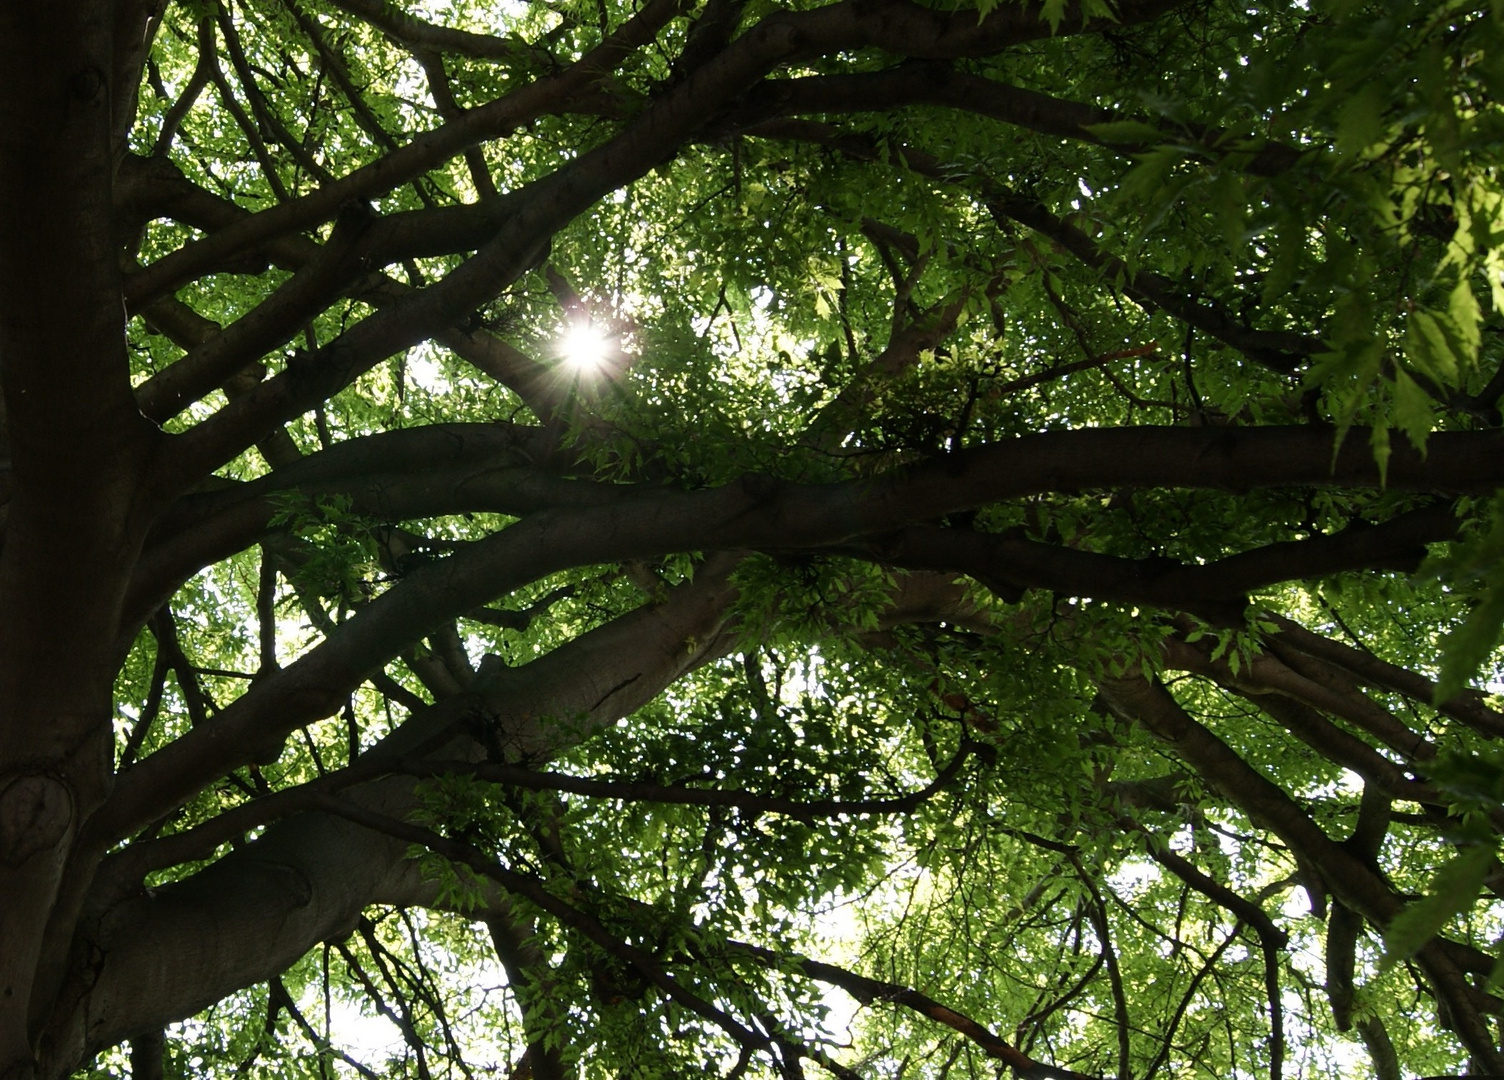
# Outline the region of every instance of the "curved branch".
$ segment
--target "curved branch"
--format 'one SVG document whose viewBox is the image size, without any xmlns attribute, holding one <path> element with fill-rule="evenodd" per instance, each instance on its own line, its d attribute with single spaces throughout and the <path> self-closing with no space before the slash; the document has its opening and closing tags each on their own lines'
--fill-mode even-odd
<svg viewBox="0 0 1504 1080">
<path fill-rule="evenodd" d="M 1425 544 L 1455 537 L 1460 524 L 1449 506 L 1439 505 L 1403 514 L 1381 525 L 1357 527 L 1305 540 L 1275 543 L 1203 564 L 1186 564 L 1170 559 L 1127 559 L 1028 540 L 1017 536 L 917 524 L 876 538 L 855 549 L 882 562 L 914 569 L 941 569 L 964 572 L 1005 598 L 1015 598 L 1025 589 L 1045 589 L 1067 595 L 1128 602 L 1190 612 L 1212 620 L 1241 623 L 1249 592 L 1272 584 L 1357 569 L 1395 569 L 1412 572 L 1425 556 Z"/>
<path fill-rule="evenodd" d="M 1436 684 L 1425 677 L 1342 643 L 1312 632 L 1283 616 L 1271 613 L 1268 618 L 1280 628 L 1280 634 L 1268 638 L 1268 647 L 1291 667 L 1310 678 L 1316 677 L 1304 655 L 1346 671 L 1360 681 L 1398 693 L 1416 702 L 1433 707 L 1443 714 L 1459 721 L 1480 734 L 1495 738 L 1504 737 L 1504 715 L 1489 707 L 1482 692 L 1469 689 L 1440 704 L 1435 704 Z"/>
<path fill-rule="evenodd" d="M 531 50 L 527 44 L 513 37 L 500 37 L 441 26 L 418 18 L 383 0 L 331 0 L 334 6 L 376 28 L 396 42 L 406 47 L 465 56 L 478 59 L 499 60 L 515 59 Z"/>
<path fill-rule="evenodd" d="M 1167 869 L 1187 885 L 1253 928 L 1262 943 L 1281 949 L 1288 945 L 1290 935 L 1277 925 L 1262 907 L 1207 875 L 1187 859 L 1162 843 L 1154 842 L 1143 825 L 1127 817 L 1119 817 L 1119 823 L 1123 828 L 1145 834 L 1147 852 L 1152 859 Z"/>
<path fill-rule="evenodd" d="M 1261 658 L 1255 658 L 1234 674 L 1225 658 L 1212 659 L 1210 645 L 1204 641 L 1193 644 L 1174 637 L 1163 642 L 1167 668 L 1195 673 L 1242 697 L 1286 727 L 1298 739 L 1330 760 L 1353 770 L 1392 799 L 1409 800 L 1426 805 L 1444 805 L 1444 801 L 1435 789 L 1412 779 L 1404 769 L 1360 739 L 1332 723 L 1323 713 L 1326 706 L 1290 692 L 1298 688 L 1287 686 L 1283 691 L 1248 675 L 1248 669 Z"/>
<path fill-rule="evenodd" d="M 305 812 L 283 820 L 185 881 L 157 890 L 141 891 L 139 873 L 158 857 L 191 858 L 219 836 L 218 826 L 152 844 L 136 845 L 102 862 L 78 943 L 83 952 L 102 959 L 62 996 L 50 1042 L 65 1062 L 160 1023 L 185 1017 L 233 990 L 276 975 L 316 942 L 347 933 L 365 904 L 410 891 L 412 870 L 403 843 L 322 813 Z M 690 669 L 721 654 L 729 590 L 725 580 L 730 564 L 706 568 L 697 582 L 672 590 L 664 602 L 639 609 L 597 628 L 523 667 L 495 672 L 468 694 L 415 714 L 371 754 L 376 773 L 387 771 L 392 756 L 421 752 L 435 740 L 451 739 L 450 755 L 480 750 L 467 731 L 486 727 L 513 754 L 539 762 L 647 701 Z M 413 778 L 389 777 L 345 789 L 346 803 L 399 819 L 415 807 Z M 93 822 L 93 847 L 128 808 L 118 802 Z M 121 778 L 117 791 L 139 801 L 150 793 L 132 789 L 135 771 Z M 240 826 L 252 822 L 258 814 L 255 804 L 238 813 Z"/>
<path fill-rule="evenodd" d="M 288 732 L 338 710 L 350 692 L 390 657 L 474 603 L 447 610 L 445 597 L 496 595 L 509 587 L 492 588 L 470 574 L 452 574 L 444 565 L 445 559 L 411 575 L 327 637 L 325 642 L 294 663 L 263 678 L 207 722 L 148 757 L 118 779 L 113 795 L 90 826 L 91 841 L 103 846 L 146 825 L 206 783 L 243 763 L 276 757 Z M 614 622 L 576 639 L 569 652 L 555 653 L 522 669 L 496 671 L 476 681 L 475 695 L 452 699 L 453 707 L 515 717 L 498 736 L 516 758 L 535 758 L 557 743 L 556 721 L 565 717 L 617 716 L 654 696 L 667 682 L 641 677 L 644 649 L 660 649 L 663 679 L 675 678 L 714 653 L 718 629 L 732 592 L 724 580 L 730 564 L 707 565 L 696 582 L 680 586 L 661 607 L 642 610 L 635 619 L 643 641 L 623 659 L 604 654 L 606 643 L 619 644 L 620 627 Z M 567 656 L 595 656 L 595 661 L 563 685 L 548 683 L 556 697 L 538 700 L 531 713 L 516 713 L 517 693 L 532 701 L 533 687 Z M 539 539 L 548 546 L 548 530 Z M 496 540 L 516 532 L 508 528 Z"/>
<path fill-rule="evenodd" d="M 1308 679 L 1269 654 L 1254 654 L 1237 674 L 1233 672 L 1225 659 L 1211 660 L 1208 645 L 1180 647 L 1173 646 L 1177 659 L 1185 661 L 1191 670 L 1204 671 L 1220 682 L 1244 692 L 1283 695 L 1294 701 L 1342 719 L 1372 736 L 1407 760 L 1423 763 L 1434 759 L 1438 751 L 1433 743 L 1361 692 Z"/>
<path fill-rule="evenodd" d="M 1159 486 L 1255 485 L 1378 481 L 1373 457 L 1350 442 L 1332 459 L 1328 432 L 1309 429 L 1188 429 L 1164 428 L 1045 433 L 947 456 L 870 479 L 835 485 L 793 485 L 758 477 L 698 493 L 653 488 L 605 506 L 542 512 L 402 579 L 299 661 L 263 679 L 211 721 L 138 765 L 139 784 L 122 783 L 112 800 L 119 805 L 130 789 L 151 807 L 279 744 L 283 733 L 328 714 L 369 673 L 410 642 L 496 596 L 560 569 L 678 552 L 744 549 L 793 550 L 832 545 L 908 521 L 928 519 L 1036 491 L 1148 483 Z M 1392 490 L 1424 482 L 1453 485 L 1504 470 L 1504 455 L 1484 452 L 1504 435 L 1434 435 L 1426 459 L 1397 449 L 1388 467 L 1388 484 Z M 125 833 L 151 819 L 125 813 Z"/>
<path fill-rule="evenodd" d="M 743 942 L 727 941 L 733 956 L 744 956 L 766 967 L 782 970 L 794 969 L 810 978 L 840 988 L 865 1006 L 881 1001 L 904 1006 L 959 1033 L 983 1049 L 987 1056 L 1000 1061 L 1028 1080 L 1093 1080 L 1085 1075 L 1034 1060 L 975 1020 L 909 987 L 865 976 L 833 964 L 781 953 Z"/>
<path fill-rule="evenodd" d="M 979 20 L 970 12 L 940 12 L 903 0 L 845 0 L 813 11 L 775 13 L 741 36 L 669 94 L 650 105 L 628 129 L 646 124 L 675 132 L 656 152 L 652 165 L 735 95 L 748 87 L 779 62 L 830 52 L 876 47 L 901 55 L 932 58 L 980 56 L 1053 34 L 1052 26 L 1036 12 L 1021 6 L 999 6 Z M 546 77 L 420 137 L 386 157 L 287 205 L 263 212 L 237 228 L 187 245 L 127 280 L 127 299 L 137 303 L 180 285 L 248 246 L 325 221 L 346 200 L 364 199 L 407 182 L 478 141 L 504 133 L 589 89 L 625 56 L 650 39 L 667 20 L 682 11 L 682 0 L 651 0 L 641 12 L 564 72 Z M 1061 33 L 1088 33 L 1154 19 L 1186 0 L 1124 0 L 1113 19 L 1085 18 L 1077 3 L 1067 4 Z"/>
</svg>

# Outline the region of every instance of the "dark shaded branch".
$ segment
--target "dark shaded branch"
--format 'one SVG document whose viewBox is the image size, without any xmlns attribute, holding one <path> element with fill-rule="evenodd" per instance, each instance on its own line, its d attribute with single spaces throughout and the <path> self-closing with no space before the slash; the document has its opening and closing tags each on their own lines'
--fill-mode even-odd
<svg viewBox="0 0 1504 1080">
<path fill-rule="evenodd" d="M 744 128 L 778 117 L 824 113 L 886 111 L 917 105 L 943 106 L 981 115 L 1027 130 L 1100 145 L 1122 154 L 1140 153 L 1153 146 L 1153 142 L 1106 142 L 1089 129 L 1094 126 L 1129 119 L 1117 110 L 1083 104 L 958 70 L 949 63 L 914 61 L 881 71 L 768 80 L 760 84 L 723 120 L 728 128 Z M 1267 143 L 1253 151 L 1239 150 L 1247 162 L 1241 166 L 1254 175 L 1272 176 L 1288 170 L 1299 159 L 1299 150 L 1279 143 Z M 1212 149 L 1223 133 L 1190 125 L 1165 128 L 1162 140 L 1183 143 L 1189 137 L 1205 144 L 1207 156 L 1226 157 L 1226 152 Z"/>
<path fill-rule="evenodd" d="M 424 50 L 417 50 L 414 54 L 424 71 L 428 81 L 430 95 L 444 121 L 458 120 L 465 111 L 456 101 L 441 57 Z M 472 146 L 465 149 L 463 155 L 473 183 L 482 201 L 495 198 L 498 194 L 483 152 L 479 147 Z"/>
<path fill-rule="evenodd" d="M 367 268 L 364 262 L 390 261 L 457 229 L 463 234 L 442 247 L 465 250 L 477 221 L 484 225 L 496 203 L 484 202 L 468 209 L 449 208 L 442 213 L 421 212 L 366 221 L 359 246 L 344 251 L 343 266 L 332 264 L 324 245 L 297 234 L 267 241 L 263 254 L 252 252 L 233 257 L 221 270 L 261 273 L 268 262 L 297 273 L 322 265 L 325 280 L 333 272 L 347 275 L 343 293 L 378 307 L 399 302 L 414 288 Z M 125 157 L 116 201 L 126 216 L 141 220 L 164 215 L 212 234 L 253 217 L 250 212 L 191 183 L 167 160 Z M 482 328 L 478 330 L 467 316 L 464 325 L 437 330 L 435 339 L 472 365 L 514 391 L 541 420 L 551 417 L 561 403 L 565 386 L 547 368 Z M 202 376 L 204 366 L 217 363 L 229 342 L 205 353 L 202 349 L 211 333 L 183 334 L 170 318 L 162 328 L 193 357 L 193 363 L 180 369 L 181 360 L 146 381 L 136 391 L 141 412 L 162 418 L 182 409 L 213 381 Z M 233 346 L 249 356 L 276 340 L 300 329 L 286 316 L 280 319 L 246 318 L 235 324 L 243 337 Z M 164 314 L 176 301 L 163 298 L 144 309 L 151 323 L 164 323 Z M 434 228 L 440 221 L 448 223 L 448 231 Z M 359 204 L 351 204 L 358 217 Z"/>
<path fill-rule="evenodd" d="M 1423 763 L 1435 759 L 1437 746 L 1362 692 L 1350 687 L 1339 687 L 1309 679 L 1285 665 L 1278 657 L 1266 653 L 1254 654 L 1235 674 L 1225 657 L 1211 660 L 1211 644 L 1205 638 L 1193 645 L 1180 643 L 1169 646 L 1175 656 L 1193 670 L 1203 671 L 1224 685 L 1256 694 L 1279 694 L 1340 719 L 1365 732 L 1409 761 Z M 1373 769 L 1375 781 L 1393 783 L 1378 769 Z M 1413 794 L 1394 796 L 1398 798 L 1415 798 Z"/>
<path fill-rule="evenodd" d="M 1072 853 L 1069 858 L 1087 892 L 1086 912 L 1107 971 L 1113 1005 L 1118 1054 L 1118 1080 L 1131 1080 L 1130 1033 L 1132 1029 L 1125 988 L 1105 904 L 1096 883 L 1086 871 L 1077 855 Z"/>
<path fill-rule="evenodd" d="M 1239 937 L 1242 928 L 1240 923 L 1234 927 L 1194 974 L 1185 992 L 1181 997 L 1166 1026 L 1158 1050 L 1143 1074 L 1143 1080 L 1151 1080 L 1167 1060 L 1172 1048 L 1175 1034 L 1184 1015 L 1192 1003 L 1201 984 L 1211 972 L 1226 950 Z"/>
<path fill-rule="evenodd" d="M 1141 724 L 1167 742 L 1204 780 L 1234 803 L 1257 824 L 1277 834 L 1307 866 L 1319 867 L 1324 883 L 1338 899 L 1380 927 L 1387 926 L 1404 905 L 1377 871 L 1327 836 L 1281 789 L 1247 764 L 1223 742 L 1192 718 L 1160 683 L 1139 679 L 1111 679 L 1100 682 L 1102 693 L 1115 712 Z M 1480 1008 L 1498 1012 L 1499 1001 L 1473 990 L 1457 962 L 1468 948 L 1438 939 L 1423 947 L 1417 957 L 1446 1017 L 1468 1049 L 1490 1068 L 1504 1067 Z"/>
<path fill-rule="evenodd" d="M 165 114 L 156 140 L 152 147 L 151 156 L 162 157 L 166 155 L 176 137 L 179 127 L 205 87 L 209 85 L 214 75 L 215 49 L 213 20 L 205 15 L 198 22 L 198 57 L 192 74 L 179 96 Z"/>
<path fill-rule="evenodd" d="M 485 921 L 495 950 L 507 974 L 508 983 L 521 1014 L 528 1041 L 526 1054 L 533 1080 L 567 1080 L 561 1052 L 548 1036 L 561 1030 L 563 1019 L 553 994 L 551 982 L 553 973 L 537 944 L 534 927 L 518 918 L 515 912 L 508 910 L 487 910 Z"/>
<path fill-rule="evenodd" d="M 1110 281 L 1121 281 L 1124 293 L 1142 304 L 1159 308 L 1195 328 L 1237 349 L 1250 359 L 1285 375 L 1298 370 L 1308 357 L 1322 350 L 1320 339 L 1287 331 L 1258 330 L 1239 322 L 1214 305 L 1188 293 L 1163 276 L 1148 270 L 1133 272 L 1123 260 L 1104 251 L 1091 237 L 1038 203 L 1009 193 L 999 192 L 990 196 L 988 205 L 995 218 L 1016 221 L 1050 239 Z"/>
<path fill-rule="evenodd" d="M 682 0 L 650 0 L 641 11 L 564 71 L 547 76 L 466 114 L 462 119 L 420 135 L 401 148 L 301 198 L 248 217 L 237 224 L 182 247 L 126 280 L 126 301 L 135 307 L 177 288 L 215 266 L 277 238 L 294 235 L 332 217 L 347 201 L 368 199 L 409 182 L 470 145 L 504 135 L 588 89 L 624 57 L 649 40 L 680 8 Z"/>
<path fill-rule="evenodd" d="M 153 662 L 153 668 L 147 696 L 141 711 L 127 738 L 116 765 L 116 772 L 122 772 L 130 767 L 136 759 L 161 710 L 166 683 L 166 678 L 171 669 L 171 663 L 166 653 L 158 646 Z"/>
<path fill-rule="evenodd" d="M 1163 843 L 1148 837 L 1144 827 L 1131 819 L 1125 817 L 1118 819 L 1123 828 L 1146 833 L 1146 850 L 1150 857 L 1192 888 L 1254 929 L 1260 940 L 1282 950 L 1288 943 L 1288 934 L 1274 923 L 1260 905 L 1234 891 L 1203 872 L 1188 860 Z"/>
<path fill-rule="evenodd" d="M 165 1048 L 164 1032 L 160 1029 L 132 1036 L 130 1051 L 131 1080 L 163 1080 L 164 1074 L 163 1056 Z"/>
<path fill-rule="evenodd" d="M 302 1014 L 279 976 L 271 980 L 269 986 L 270 995 L 276 1001 L 277 1007 L 288 1014 L 318 1052 L 330 1054 L 339 1058 L 368 1080 L 380 1080 L 379 1074 L 341 1050 L 332 1046 Z"/>
<path fill-rule="evenodd" d="M 771 812 L 806 821 L 839 816 L 904 813 L 922 804 L 953 781 L 974 748 L 966 742 L 930 783 L 906 795 L 881 798 L 825 800 L 796 800 L 765 796 L 738 790 L 703 789 L 647 783 L 578 777 L 492 763 L 406 759 L 394 765 L 394 771 L 420 777 L 439 777 L 459 774 L 527 790 L 550 791 L 616 800 L 676 805 L 733 807 L 750 812 Z"/>
<path fill-rule="evenodd" d="M 376 28 L 398 43 L 411 49 L 429 50 L 480 59 L 501 60 L 516 59 L 528 53 L 531 47 L 514 37 L 499 37 L 446 27 L 427 22 L 409 14 L 396 5 L 377 0 L 332 0 L 334 6 Z"/>
<path fill-rule="evenodd" d="M 1188 671 L 1202 676 L 1240 696 L 1279 722 L 1298 739 L 1328 759 L 1349 768 L 1392 799 L 1410 800 L 1429 805 L 1442 805 L 1445 801 L 1436 790 L 1411 778 L 1407 772 L 1362 740 L 1338 727 L 1303 699 L 1272 692 L 1263 684 L 1234 674 L 1225 659 L 1211 660 L 1210 649 L 1172 638 L 1164 643 L 1166 666 L 1172 670 Z"/>
<path fill-rule="evenodd" d="M 124 150 L 138 110 L 140 88 L 166 4 L 165 0 L 119 0 L 112 4 L 113 45 L 109 67 L 111 107 L 109 140 L 112 153 L 117 155 Z"/>
<path fill-rule="evenodd" d="M 673 113 L 668 129 L 677 129 L 654 154 L 654 162 L 693 133 L 720 106 L 780 62 L 827 52 L 877 47 L 902 55 L 943 58 L 986 55 L 1014 44 L 1051 36 L 1051 26 L 1034 11 L 1009 5 L 996 8 L 979 21 L 973 14 L 940 12 L 902 0 L 848 0 L 809 12 L 778 12 L 743 34 L 676 88 L 649 106 L 626 130 L 656 126 Z M 240 227 L 190 244 L 136 275 L 127 283 L 128 299 L 137 303 L 180 285 L 232 253 L 328 219 L 346 200 L 367 198 L 411 180 L 472 144 L 504 133 L 590 89 L 625 56 L 650 39 L 667 20 L 682 11 L 682 0 L 650 0 L 643 10 L 565 71 L 543 78 L 418 138 L 387 156 L 284 207 L 260 213 Z M 1147 21 L 1183 4 L 1185 0 L 1125 0 L 1112 21 L 1082 18 L 1077 4 L 1067 4 L 1060 34 L 1088 32 Z M 575 160 L 586 161 L 602 147 Z"/>
<path fill-rule="evenodd" d="M 1385 661 L 1376 656 L 1315 633 L 1280 615 L 1272 613 L 1267 616 L 1280 627 L 1280 633 L 1268 639 L 1268 647 L 1294 669 L 1314 678 L 1309 667 L 1296 653 L 1302 653 L 1348 672 L 1360 681 L 1399 693 L 1421 704 L 1432 705 L 1435 700 L 1436 684 L 1423 676 Z M 1483 693 L 1469 689 L 1435 706 L 1439 712 L 1461 722 L 1480 734 L 1495 738 L 1504 737 L 1504 715 L 1490 708 Z"/>
<path fill-rule="evenodd" d="M 1452 537 L 1460 526 L 1449 506 L 1435 506 L 1401 515 L 1381 525 L 1347 529 L 1331 535 L 1273 544 L 1203 564 L 1184 564 L 1168 559 L 1126 559 L 1038 542 L 1014 536 L 918 524 L 874 539 L 856 550 L 879 561 L 912 569 L 951 570 L 968 574 L 1004 598 L 1015 598 L 1025 589 L 1040 588 L 1068 595 L 1120 601 L 1191 612 L 1213 620 L 1241 624 L 1247 593 L 1272 584 L 1357 569 L 1414 569 L 1425 556 L 1425 543 Z"/>
<path fill-rule="evenodd" d="M 621 941 L 590 914 L 553 895 L 542 880 L 503 867 L 474 846 L 445 837 L 429 829 L 376 813 L 331 796 L 319 795 L 322 810 L 371 829 L 422 846 L 497 882 L 502 888 L 538 907 L 615 957 L 631 965 L 642 977 L 688 1010 L 711 1021 L 742 1045 L 759 1049 L 767 1046 L 769 1041 L 728 1015 L 669 974 L 648 952 Z"/>
<path fill-rule="evenodd" d="M 1035 491 L 1146 484 L 1189 487 L 1377 483 L 1377 469 L 1369 450 L 1354 437 L 1332 458 L 1329 432 L 1300 428 L 1216 429 L 1102 429 L 1048 433 L 948 455 L 865 480 L 828 486 L 784 484 L 761 476 L 705 492 L 651 489 L 605 506 L 541 512 L 404 577 L 297 662 L 252 687 L 200 733 L 193 733 L 142 762 L 112 798 L 122 806 L 128 787 L 153 803 L 233 767 L 235 757 L 337 709 L 360 681 L 414 641 L 448 620 L 549 573 L 576 566 L 658 557 L 675 551 L 794 550 L 833 545 L 907 521 L 924 520 Z M 1494 483 L 1504 466 L 1497 433 L 1434 434 L 1425 459 L 1397 448 L 1388 466 L 1390 489 L 1436 484 Z"/>
<path fill-rule="evenodd" d="M 325 67 L 348 102 L 360 127 L 387 150 L 396 149 L 396 143 L 377 118 L 352 80 L 344 57 L 329 43 L 317 21 L 309 15 L 293 0 L 283 0 L 284 6 L 290 11 L 300 28 L 313 44 Z M 422 188 L 417 188 L 419 195 L 423 195 Z"/>
<path fill-rule="evenodd" d="M 114 802 L 95 821 L 96 834 L 130 835 L 199 787 L 244 761 L 278 755 L 287 733 L 339 710 L 367 673 L 442 621 L 429 622 L 422 614 L 431 585 L 448 578 L 447 567 L 438 566 L 415 572 L 333 631 L 320 646 L 293 663 L 256 682 L 212 720 L 141 761 L 115 785 Z M 643 622 L 641 648 L 663 648 L 662 668 L 636 686 L 642 652 L 602 660 L 584 676 L 576 675 L 570 687 L 552 687 L 563 696 L 544 704 L 528 720 L 540 726 L 551 716 L 616 716 L 630 704 L 641 702 L 699 661 L 713 648 L 722 610 L 731 594 L 723 579 L 730 565 L 703 569 L 700 579 L 671 592 L 664 603 L 585 634 L 564 651 L 518 669 L 493 671 L 477 680 L 475 693 L 452 699 L 454 709 L 491 713 L 516 707 L 518 688 L 540 686 L 538 672 L 551 670 L 571 655 L 589 655 L 607 642 L 618 644 L 625 629 Z M 505 734 L 518 742 L 517 754 L 532 753 L 540 731 L 526 728 Z M 419 606 L 410 609 L 405 601 L 389 611 L 393 621 L 371 617 L 389 597 L 401 600 L 404 594 Z M 683 637 L 663 638 L 676 633 L 695 636 L 697 648 L 685 649 Z M 510 591 L 483 586 L 475 598 Z M 623 664 L 633 676 L 622 678 Z M 464 588 L 463 575 L 454 582 Z"/>
<path fill-rule="evenodd" d="M 217 20 L 232 66 L 260 129 L 282 146 L 310 177 L 322 183 L 332 180 L 332 176 L 285 126 L 261 91 L 240 40 L 240 34 L 230 10 L 231 0 L 215 0 Z"/>
<path fill-rule="evenodd" d="M 221 104 L 231 115 L 260 167 L 263 178 L 279 202 L 285 204 L 290 201 L 290 194 L 278 171 L 275 163 L 255 121 L 247 114 L 235 95 L 234 90 L 219 64 L 216 44 L 211 31 L 208 35 L 200 34 L 201 47 L 200 58 L 209 57 L 210 77 L 218 92 Z M 138 271 L 126 279 L 124 292 L 126 296 L 128 309 L 131 291 L 131 282 L 147 271 Z M 163 289 L 160 293 L 150 296 L 151 301 L 158 299 L 175 290 Z M 203 44 L 215 45 L 216 52 L 203 52 Z"/>
</svg>

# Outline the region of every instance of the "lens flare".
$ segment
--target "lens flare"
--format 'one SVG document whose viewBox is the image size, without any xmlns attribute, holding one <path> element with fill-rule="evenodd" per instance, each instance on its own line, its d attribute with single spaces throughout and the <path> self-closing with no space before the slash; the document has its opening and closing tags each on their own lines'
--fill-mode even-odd
<svg viewBox="0 0 1504 1080">
<path fill-rule="evenodd" d="M 565 333 L 560 344 L 562 357 L 567 364 L 579 370 L 595 370 L 603 365 L 609 354 L 609 339 L 602 329 L 591 323 L 582 323 L 571 326 Z"/>
</svg>

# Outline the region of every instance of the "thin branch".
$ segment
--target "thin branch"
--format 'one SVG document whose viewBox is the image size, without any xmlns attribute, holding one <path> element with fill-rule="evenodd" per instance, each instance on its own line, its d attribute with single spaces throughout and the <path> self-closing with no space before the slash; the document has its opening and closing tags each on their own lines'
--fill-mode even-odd
<svg viewBox="0 0 1504 1080">
<path fill-rule="evenodd" d="M 1035 1061 L 971 1018 L 909 987 L 865 976 L 839 966 L 729 940 L 726 944 L 733 956 L 744 956 L 766 967 L 781 970 L 792 968 L 811 978 L 840 988 L 865 1006 L 881 1001 L 904 1006 L 961 1034 L 983 1050 L 988 1057 L 1002 1062 L 1028 1080 L 1093 1080 L 1080 1073 Z"/>
<path fill-rule="evenodd" d="M 369 199 L 416 179 L 463 148 L 507 133 L 589 90 L 625 57 L 651 39 L 658 29 L 681 10 L 683 0 L 652 0 L 599 45 L 558 74 L 541 78 L 466 114 L 461 119 L 424 134 L 383 157 L 305 195 L 246 218 L 235 225 L 188 244 L 128 278 L 124 286 L 128 305 L 134 307 L 166 294 L 230 258 L 328 220 L 347 202 Z"/>
<path fill-rule="evenodd" d="M 623 942 L 608 931 L 593 916 L 551 894 L 541 880 L 503 867 L 474 846 L 441 836 L 431 830 L 376 813 L 326 794 L 316 798 L 320 809 L 385 834 L 422 845 L 497 882 L 504 889 L 540 908 L 639 972 L 649 982 L 690 1011 L 711 1021 L 742 1045 L 758 1049 L 768 1047 L 769 1041 L 711 1004 L 664 970 L 649 953 Z"/>
<path fill-rule="evenodd" d="M 198 56 L 193 73 L 177 99 L 168 110 L 163 119 L 157 138 L 152 147 L 151 156 L 158 157 L 165 156 L 177 134 L 183 120 L 196 102 L 201 92 L 213 80 L 215 59 L 214 24 L 210 17 L 204 16 L 198 22 Z"/>
<path fill-rule="evenodd" d="M 1151 1080 L 1168 1059 L 1175 1034 L 1185 1013 L 1193 1001 L 1202 982 L 1214 968 L 1226 950 L 1240 935 L 1242 925 L 1240 921 L 1196 971 L 1166 1025 L 1159 1049 L 1143 1075 L 1143 1080 Z"/>
</svg>

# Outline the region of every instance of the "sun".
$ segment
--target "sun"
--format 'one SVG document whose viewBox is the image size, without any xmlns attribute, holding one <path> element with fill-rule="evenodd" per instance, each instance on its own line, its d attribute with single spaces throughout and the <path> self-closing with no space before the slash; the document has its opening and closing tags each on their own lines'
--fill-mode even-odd
<svg viewBox="0 0 1504 1080">
<path fill-rule="evenodd" d="M 567 329 L 560 342 L 560 354 L 567 365 L 583 371 L 596 370 L 604 364 L 610 352 L 609 338 L 601 328 L 590 322 L 581 322 L 572 325 Z"/>
</svg>

